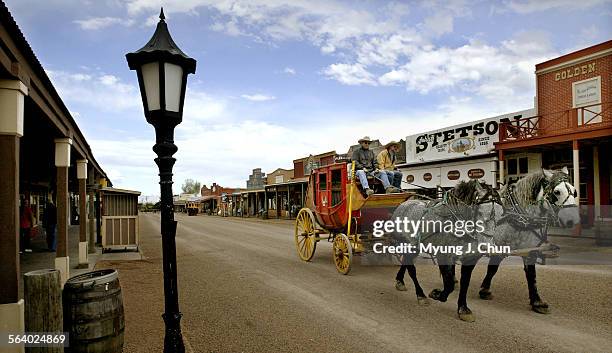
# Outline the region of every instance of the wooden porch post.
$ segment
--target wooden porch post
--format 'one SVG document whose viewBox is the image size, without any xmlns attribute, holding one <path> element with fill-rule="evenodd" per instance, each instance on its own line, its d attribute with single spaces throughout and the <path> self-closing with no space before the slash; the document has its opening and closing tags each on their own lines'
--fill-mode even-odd
<svg viewBox="0 0 612 353">
<path fill-rule="evenodd" d="M 0 315 L 2 330 L 22 335 L 25 331 L 24 306 L 24 300 L 19 298 L 20 259 L 19 254 L 19 225 L 20 139 L 23 135 L 25 97 L 28 93 L 28 89 L 20 80 L 0 80 L 0 179 L 2 183 L 0 190 L 0 263 Z M 24 348 L 16 346 L 11 348 L 7 346 L 6 352 L 24 352 Z"/>
<path fill-rule="evenodd" d="M 499 182 L 501 185 L 505 185 L 505 158 L 503 149 L 498 151 L 499 169 Z"/>
<path fill-rule="evenodd" d="M 597 145 L 593 145 L 593 159 L 594 193 L 594 215 L 596 220 L 600 218 L 601 214 L 601 199 L 600 180 L 600 176 L 599 153 L 599 149 Z"/>
<path fill-rule="evenodd" d="M 68 235 L 68 207 L 69 203 L 68 184 L 68 169 L 70 165 L 70 152 L 72 141 L 70 138 L 61 138 L 55 140 L 55 162 L 57 173 L 56 183 L 57 197 L 57 247 L 55 263 L 55 268 L 60 271 L 62 287 L 69 277 Z"/>
<path fill-rule="evenodd" d="M 290 191 L 289 193 L 290 186 L 291 185 L 287 184 L 287 198 L 288 216 L 287 218 L 291 219 L 291 215 L 290 198 Z"/>
<path fill-rule="evenodd" d="M 579 141 L 574 139 L 572 144 L 573 150 L 573 185 L 575 186 L 577 194 L 576 203 L 578 206 L 580 202 L 580 173 L 579 168 L 580 164 L 579 157 Z M 574 229 L 574 235 L 581 235 L 581 224 L 578 224 Z"/>
<path fill-rule="evenodd" d="M 280 216 L 281 209 L 280 211 L 279 206 L 278 191 L 278 187 L 275 187 L 275 200 L 276 206 L 275 204 L 276 210 L 276 218 L 278 219 Z"/>
<path fill-rule="evenodd" d="M 2 269 L 0 273 L 0 304 L 15 303 L 18 301 L 20 271 L 19 248 L 19 188 L 20 136 L 14 135 L 0 135 L 0 160 L 2 163 L 0 169 L 0 179 L 3 185 L 0 189 L 0 223 L 0 262 Z"/>
<path fill-rule="evenodd" d="M 87 166 L 88 162 L 87 159 L 77 160 L 77 177 L 79 185 L 79 259 L 78 268 L 88 268 L 89 265 L 88 260 L 88 253 L 87 249 L 88 245 L 87 238 L 87 224 L 88 220 L 87 213 L 87 196 L 86 192 L 87 176 Z"/>
<path fill-rule="evenodd" d="M 300 183 L 301 187 L 301 203 L 300 207 L 303 208 L 305 204 L 304 196 L 304 192 L 303 183 Z"/>
<path fill-rule="evenodd" d="M 95 253 L 95 210 L 94 206 L 95 200 L 94 195 L 93 184 L 89 190 L 89 201 L 88 224 L 89 232 L 88 241 L 88 253 L 91 254 Z"/>
<path fill-rule="evenodd" d="M 0 190 L 0 242 L 0 265 L 2 269 L 0 275 L 0 307 L 4 314 L 6 305 L 10 306 L 9 310 L 13 313 L 21 313 L 21 322 L 9 322 L 10 327 L 23 331 L 23 302 L 18 304 L 20 268 L 19 249 L 19 201 L 20 139 L 23 135 L 24 117 L 24 96 L 28 94 L 28 89 L 20 80 L 0 80 L 0 179 L 2 183 Z M 13 315 L 7 319 L 19 319 Z"/>
</svg>

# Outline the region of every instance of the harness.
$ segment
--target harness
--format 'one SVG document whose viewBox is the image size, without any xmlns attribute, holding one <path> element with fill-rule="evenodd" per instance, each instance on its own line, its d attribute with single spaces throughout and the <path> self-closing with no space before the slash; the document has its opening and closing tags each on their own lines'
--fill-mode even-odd
<svg viewBox="0 0 612 353">
<path fill-rule="evenodd" d="M 504 216 L 498 223 L 507 222 L 517 228 L 533 232 L 540 241 L 539 246 L 547 241 L 548 228 L 551 220 L 558 222 L 559 218 L 558 213 L 560 209 L 574 207 L 578 207 L 575 205 L 564 205 L 572 194 L 567 184 L 568 178 L 565 174 L 561 176 L 556 177 L 545 185 L 543 189 L 543 195 L 541 199 L 529 205 L 538 205 L 546 216 L 540 216 L 531 214 L 522 206 L 517 198 L 515 190 L 515 184 L 508 186 L 507 193 L 507 199 L 509 207 L 504 206 Z M 560 183 L 564 183 L 567 190 L 567 195 L 560 206 L 556 204 L 558 200 L 554 194 L 554 190 Z"/>
</svg>

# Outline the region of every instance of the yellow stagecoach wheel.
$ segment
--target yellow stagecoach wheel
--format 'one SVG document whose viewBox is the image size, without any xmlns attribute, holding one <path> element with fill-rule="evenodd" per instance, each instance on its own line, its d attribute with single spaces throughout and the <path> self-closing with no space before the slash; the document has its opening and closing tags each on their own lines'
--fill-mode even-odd
<svg viewBox="0 0 612 353">
<path fill-rule="evenodd" d="M 295 242 L 298 254 L 301 259 L 305 261 L 310 261 L 315 253 L 316 247 L 316 229 L 314 216 L 311 210 L 307 208 L 302 208 L 299 212 L 296 218 L 295 231 Z"/>
<path fill-rule="evenodd" d="M 345 275 L 349 273 L 352 260 L 352 246 L 348 237 L 344 234 L 340 233 L 335 236 L 333 243 L 333 257 L 335 265 L 338 271 L 339 272 Z"/>
</svg>

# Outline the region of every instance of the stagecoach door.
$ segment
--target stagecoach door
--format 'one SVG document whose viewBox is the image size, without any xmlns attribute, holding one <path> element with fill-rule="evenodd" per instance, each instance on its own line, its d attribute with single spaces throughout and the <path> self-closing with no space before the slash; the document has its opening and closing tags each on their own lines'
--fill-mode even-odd
<svg viewBox="0 0 612 353">
<path fill-rule="evenodd" d="M 328 174 L 328 170 L 324 169 L 326 170 L 316 173 L 316 188 L 317 198 L 316 196 L 317 201 L 316 208 L 318 212 L 325 212 L 329 208 L 331 199 L 330 198 Z"/>
</svg>

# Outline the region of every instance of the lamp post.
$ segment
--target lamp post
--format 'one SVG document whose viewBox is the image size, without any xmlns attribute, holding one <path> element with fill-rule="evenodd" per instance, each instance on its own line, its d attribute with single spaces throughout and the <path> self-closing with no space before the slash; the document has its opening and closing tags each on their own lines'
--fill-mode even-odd
<svg viewBox="0 0 612 353">
<path fill-rule="evenodd" d="M 159 169 L 161 196 L 161 226 L 163 257 L 165 311 L 162 316 L 165 323 L 164 353 L 185 352 L 180 326 L 181 314 L 179 310 L 176 262 L 176 223 L 173 210 L 172 169 L 176 159 L 172 157 L 177 150 L 174 140 L 174 129 L 182 120 L 187 75 L 195 73 L 196 61 L 182 52 L 174 42 L 169 33 L 162 8 L 159 16 L 160 20 L 152 37 L 146 45 L 135 52 L 125 54 L 130 70 L 136 70 L 146 118 L 147 122 L 154 126 L 156 134 L 156 144 L 152 147 L 157 156 L 155 161 Z"/>
</svg>

